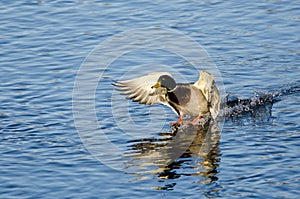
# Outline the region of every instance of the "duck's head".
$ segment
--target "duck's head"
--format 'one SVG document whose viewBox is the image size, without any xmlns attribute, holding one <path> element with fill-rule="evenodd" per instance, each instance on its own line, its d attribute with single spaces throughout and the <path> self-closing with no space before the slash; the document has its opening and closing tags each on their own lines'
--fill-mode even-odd
<svg viewBox="0 0 300 199">
<path fill-rule="evenodd" d="M 175 89 L 176 87 L 176 83 L 175 81 L 171 76 L 167 75 L 163 75 L 161 76 L 160 76 L 156 84 L 151 87 L 152 88 L 157 88 L 162 87 L 166 88 L 169 92 Z"/>
</svg>

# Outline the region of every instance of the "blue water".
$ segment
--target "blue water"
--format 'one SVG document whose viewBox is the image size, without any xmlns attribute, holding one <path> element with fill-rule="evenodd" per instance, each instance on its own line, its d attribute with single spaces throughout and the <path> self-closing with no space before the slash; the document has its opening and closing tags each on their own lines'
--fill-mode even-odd
<svg viewBox="0 0 300 199">
<path fill-rule="evenodd" d="M 244 99 L 253 97 L 256 91 L 268 92 L 299 84 L 300 74 L 299 1 L 252 1 L 242 3 L 236 0 L 230 1 L 205 1 L 201 2 L 180 0 L 172 1 L 118 1 L 112 2 L 75 0 L 63 1 L 4 1 L 0 2 L 0 135 L 0 198 L 194 198 L 298 198 L 300 194 L 300 132 L 299 128 L 300 110 L 299 92 L 284 93 L 266 112 L 260 111 L 253 115 L 241 115 L 226 119 L 221 128 L 206 135 L 203 130 L 192 131 L 197 133 L 192 145 L 170 165 L 162 168 L 151 162 L 151 154 L 168 155 L 163 146 L 172 140 L 173 135 L 168 123 L 177 119 L 175 114 L 161 106 L 147 107 L 118 99 L 117 103 L 129 104 L 131 119 L 142 128 L 142 138 L 140 128 L 127 132 L 121 132 L 114 117 L 108 112 L 113 101 L 111 81 L 135 75 L 131 72 L 124 77 L 131 67 L 145 66 L 140 73 L 154 71 L 172 66 L 173 73 L 179 72 L 182 76 L 176 75 L 179 80 L 195 81 L 199 76 L 185 59 L 168 52 L 145 50 L 124 55 L 111 64 L 111 68 L 100 78 L 95 90 L 95 109 L 100 131 L 104 131 L 111 142 L 120 149 L 125 158 L 114 156 L 109 148 L 101 153 L 107 155 L 106 162 L 100 160 L 87 145 L 75 125 L 73 101 L 73 90 L 78 71 L 93 49 L 115 35 L 127 31 L 143 28 L 165 28 L 178 31 L 199 43 L 208 53 L 219 70 L 226 92 Z M 122 169 L 113 169 L 109 163 L 126 163 Z M 97 140 L 98 133 L 94 135 L 95 146 L 101 146 L 107 140 Z M 160 125 L 147 126 L 150 117 Z M 210 151 L 205 151 L 206 141 L 209 134 Z M 186 52 L 190 52 L 189 45 L 185 45 Z M 126 122 L 127 118 L 120 118 L 120 122 Z M 171 143 L 172 149 L 180 147 Z M 161 123 L 162 116 L 167 122 Z M 102 70 L 100 61 L 98 70 Z M 87 127 L 94 125 L 87 122 Z M 176 143 L 185 141 L 181 139 Z"/>
</svg>

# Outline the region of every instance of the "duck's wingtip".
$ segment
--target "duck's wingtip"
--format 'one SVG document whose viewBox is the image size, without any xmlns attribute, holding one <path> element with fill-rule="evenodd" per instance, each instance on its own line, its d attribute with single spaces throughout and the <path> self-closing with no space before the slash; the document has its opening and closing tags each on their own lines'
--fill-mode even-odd
<svg viewBox="0 0 300 199">
<path fill-rule="evenodd" d="M 126 86 L 124 82 L 116 81 L 117 80 L 112 80 L 112 83 L 111 84 L 116 87 L 125 87 Z"/>
<path fill-rule="evenodd" d="M 119 84 L 120 83 L 116 80 L 112 80 L 112 83 L 110 83 L 114 86 L 118 86 Z"/>
</svg>

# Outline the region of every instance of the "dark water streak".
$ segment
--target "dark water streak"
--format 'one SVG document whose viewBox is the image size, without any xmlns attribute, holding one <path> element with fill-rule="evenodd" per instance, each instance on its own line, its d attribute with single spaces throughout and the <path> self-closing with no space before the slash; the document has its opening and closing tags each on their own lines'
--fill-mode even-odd
<svg viewBox="0 0 300 199">
<path fill-rule="evenodd" d="M 254 96 L 249 99 L 240 99 L 237 97 L 231 94 L 226 95 L 225 104 L 222 105 L 223 109 L 221 112 L 220 117 L 233 117 L 249 113 L 254 114 L 262 110 L 263 108 L 267 108 L 270 112 L 273 105 L 273 104 L 281 100 L 284 100 L 284 97 L 289 95 L 298 94 L 300 91 L 300 82 L 295 82 L 295 83 L 284 86 L 278 89 L 274 89 L 270 91 L 265 92 L 263 91 L 257 91 Z"/>
</svg>

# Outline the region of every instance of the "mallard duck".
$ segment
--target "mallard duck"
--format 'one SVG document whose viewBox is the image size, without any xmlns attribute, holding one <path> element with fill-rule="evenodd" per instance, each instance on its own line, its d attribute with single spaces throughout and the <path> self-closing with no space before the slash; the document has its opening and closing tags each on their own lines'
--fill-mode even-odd
<svg viewBox="0 0 300 199">
<path fill-rule="evenodd" d="M 184 115 L 196 116 L 194 120 L 190 123 L 195 123 L 201 116 L 208 113 L 214 120 L 217 116 L 220 108 L 220 95 L 215 83 L 214 77 L 206 71 L 201 71 L 199 79 L 194 83 L 176 83 L 171 74 L 167 72 L 155 72 L 135 79 L 119 82 L 115 82 L 114 85 L 118 87 L 117 90 L 121 91 L 121 94 L 127 95 L 127 98 L 139 103 L 149 105 L 160 103 L 170 107 L 179 117 L 177 121 L 172 124 L 181 124 Z"/>
</svg>

